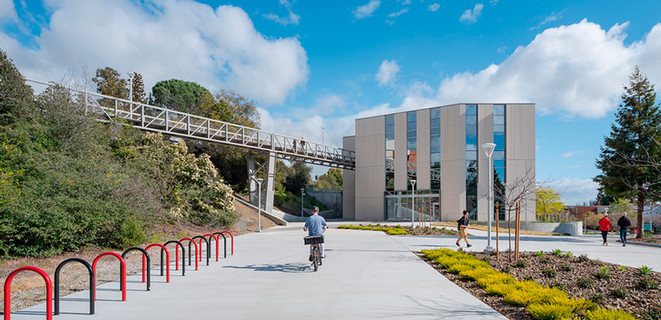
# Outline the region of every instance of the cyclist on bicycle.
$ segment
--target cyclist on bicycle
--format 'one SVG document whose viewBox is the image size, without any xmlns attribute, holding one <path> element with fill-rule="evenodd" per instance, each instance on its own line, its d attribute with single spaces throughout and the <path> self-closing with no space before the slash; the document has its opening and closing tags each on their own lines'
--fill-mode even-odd
<svg viewBox="0 0 661 320">
<path fill-rule="evenodd" d="M 307 219 L 305 223 L 304 230 L 307 231 L 309 236 L 323 236 L 327 228 L 327 224 L 324 218 L 318 215 L 320 209 L 316 206 L 312 206 L 312 215 Z M 325 259 L 324 248 L 324 244 L 322 243 L 318 245 L 320 246 L 321 257 Z M 313 257 L 312 252 L 313 249 L 311 245 L 310 252 L 309 261 L 312 261 Z"/>
</svg>

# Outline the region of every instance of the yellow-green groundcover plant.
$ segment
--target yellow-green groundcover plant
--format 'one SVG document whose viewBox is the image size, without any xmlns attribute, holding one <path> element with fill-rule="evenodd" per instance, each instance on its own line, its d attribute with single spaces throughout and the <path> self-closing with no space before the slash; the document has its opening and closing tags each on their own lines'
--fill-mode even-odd
<svg viewBox="0 0 661 320">
<path fill-rule="evenodd" d="M 492 269 L 487 263 L 463 252 L 449 249 L 436 249 L 432 250 L 423 250 L 422 252 L 427 258 L 436 262 L 449 272 L 457 274 L 463 278 L 476 281 L 488 294 L 502 296 L 506 302 L 519 306 L 524 306 L 535 319 L 572 319 L 605 320 L 622 320 L 635 319 L 632 315 L 621 310 L 610 310 L 597 307 L 596 303 L 589 300 L 568 298 L 566 291 L 555 288 L 545 287 L 535 281 L 519 281 L 510 275 Z"/>
<path fill-rule="evenodd" d="M 382 227 L 357 226 L 351 225 L 341 225 L 337 227 L 339 228 L 337 229 L 347 229 L 364 230 L 379 231 L 383 231 L 389 234 L 390 235 L 403 235 L 408 234 L 406 230 L 398 227 L 394 228 Z"/>
</svg>

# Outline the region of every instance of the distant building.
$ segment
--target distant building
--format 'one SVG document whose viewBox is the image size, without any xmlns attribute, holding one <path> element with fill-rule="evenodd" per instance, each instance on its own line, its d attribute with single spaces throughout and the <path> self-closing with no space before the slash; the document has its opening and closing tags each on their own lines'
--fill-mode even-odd
<svg viewBox="0 0 661 320">
<path fill-rule="evenodd" d="M 344 218 L 362 220 L 410 220 L 413 208 L 412 189 L 415 180 L 415 210 L 416 220 L 423 216 L 425 220 L 456 220 L 464 209 L 469 211 L 473 219 L 487 221 L 488 159 L 481 147 L 483 143 L 492 142 L 497 145 L 492 157 L 494 161 L 495 183 L 511 182 L 527 174 L 531 179 L 535 179 L 535 104 L 455 104 L 358 119 L 355 123 L 355 136 L 344 137 L 344 148 L 356 151 L 356 171 L 344 170 L 344 187 L 343 204 Z M 533 195 L 522 204 L 522 221 L 531 221 L 535 219 L 535 200 Z"/>
</svg>

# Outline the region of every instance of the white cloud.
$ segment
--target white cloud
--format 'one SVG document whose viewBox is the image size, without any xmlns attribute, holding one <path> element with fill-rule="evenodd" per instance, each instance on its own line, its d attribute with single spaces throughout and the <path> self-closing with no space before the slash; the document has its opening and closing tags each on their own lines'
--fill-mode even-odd
<svg viewBox="0 0 661 320">
<path fill-rule="evenodd" d="M 482 4 L 477 3 L 473 9 L 469 9 L 464 12 L 459 19 L 462 23 L 469 24 L 476 23 L 481 14 L 483 8 L 483 4 Z"/>
<path fill-rule="evenodd" d="M 354 18 L 359 19 L 367 18 L 368 17 L 372 16 L 375 11 L 377 10 L 381 3 L 381 1 L 379 0 L 370 0 L 370 2 L 364 5 L 362 5 L 358 7 L 352 12 L 354 16 Z"/>
<path fill-rule="evenodd" d="M 388 14 L 387 18 L 388 17 L 391 18 L 395 18 L 399 16 L 408 12 L 409 10 L 409 8 L 405 8 L 399 11 Z"/>
<path fill-rule="evenodd" d="M 375 77 L 378 82 L 379 87 L 381 87 L 393 84 L 396 78 L 397 73 L 400 71 L 400 66 L 398 65 L 396 60 L 384 60 L 381 64 Z"/>
<path fill-rule="evenodd" d="M 7 35 L 0 33 L 0 47 L 6 50 L 26 77 L 44 80 L 58 80 L 66 71 L 86 65 L 93 69 L 110 66 L 123 73 L 134 71 L 143 74 L 147 89 L 157 81 L 175 78 L 197 82 L 211 89 L 225 88 L 234 90 L 267 105 L 280 104 L 298 87 L 304 85 L 308 77 L 307 54 L 296 38 L 267 39 L 259 33 L 246 13 L 242 9 L 231 6 L 220 6 L 214 9 L 206 5 L 191 1 L 164 1 L 150 0 L 138 2 L 128 0 L 106 1 L 86 1 L 64 0 L 52 3 L 50 23 L 41 30 L 41 35 L 35 38 L 38 49 L 25 48 Z"/>
<path fill-rule="evenodd" d="M 574 150 L 576 151 L 570 151 L 566 152 L 560 156 L 562 157 L 560 158 L 569 158 L 573 156 L 575 156 L 581 153 L 581 151 L 579 150 Z"/>
<path fill-rule="evenodd" d="M 280 4 L 284 6 L 288 11 L 288 16 L 284 17 L 281 17 L 273 13 L 266 14 L 263 16 L 267 19 L 283 25 L 287 25 L 291 24 L 298 25 L 300 20 L 300 16 L 294 13 L 292 9 L 292 5 L 289 1 L 285 0 L 280 0 Z"/>
<path fill-rule="evenodd" d="M 561 179 L 548 182 L 544 185 L 551 188 L 560 194 L 562 201 L 569 205 L 587 203 L 591 200 L 595 200 L 598 190 L 598 184 L 590 179 L 568 178 Z"/>
<path fill-rule="evenodd" d="M 13 21 L 17 21 L 18 20 L 16 10 L 14 4 L 12 0 L 0 0 L 0 23 Z"/>
<path fill-rule="evenodd" d="M 435 12 L 439 10 L 440 8 L 440 4 L 436 3 L 432 3 L 434 4 L 429 5 L 427 9 L 428 11 Z"/>
<path fill-rule="evenodd" d="M 531 30 L 534 30 L 539 28 L 551 22 L 557 21 L 563 18 L 562 14 L 566 11 L 566 9 L 559 12 L 552 12 L 549 16 L 545 17 L 541 23 L 535 27 L 532 27 Z"/>
<path fill-rule="evenodd" d="M 625 85 L 635 65 L 640 66 L 642 72 L 648 74 L 651 83 L 661 83 L 661 60 L 657 57 L 661 49 L 661 23 L 654 26 L 644 39 L 625 46 L 623 41 L 626 37 L 624 30 L 629 23 L 617 24 L 606 31 L 596 24 L 584 20 L 575 24 L 548 29 L 537 35 L 533 41 L 525 46 L 520 46 L 501 64 L 493 64 L 475 73 L 467 72 L 454 74 L 442 80 L 434 93 L 421 96 L 407 96 L 404 100 L 429 100 L 431 105 L 458 103 L 468 101 L 493 102 L 536 102 L 537 111 L 543 114 L 557 114 L 567 118 L 578 116 L 586 118 L 601 118 L 616 108 Z"/>
</svg>

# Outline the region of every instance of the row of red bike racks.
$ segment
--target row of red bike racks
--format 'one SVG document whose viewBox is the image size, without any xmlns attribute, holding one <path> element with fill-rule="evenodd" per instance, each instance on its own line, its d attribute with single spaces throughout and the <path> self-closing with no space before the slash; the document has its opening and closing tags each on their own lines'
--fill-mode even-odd
<svg viewBox="0 0 661 320">
<path fill-rule="evenodd" d="M 124 258 L 132 251 L 139 251 L 142 255 L 142 282 L 146 284 L 146 291 L 150 291 L 151 266 L 150 257 L 147 251 L 155 246 L 161 249 L 161 276 L 164 276 L 164 266 L 166 271 L 166 283 L 170 282 L 169 252 L 167 248 L 168 244 L 175 244 L 175 270 L 179 270 L 179 248 L 182 252 L 181 267 L 183 277 L 185 273 L 185 248 L 182 241 L 188 241 L 189 247 L 189 265 L 191 265 L 191 245 L 195 245 L 195 260 L 196 270 L 198 270 L 198 261 L 202 261 L 202 241 L 206 241 L 207 249 L 207 266 L 211 255 L 211 239 L 216 241 L 216 261 L 219 261 L 219 239 L 221 235 L 224 240 L 224 257 L 227 257 L 227 240 L 224 234 L 229 234 L 231 241 L 231 254 L 234 255 L 234 241 L 232 233 L 228 231 L 222 231 L 191 238 L 184 238 L 178 241 L 172 240 L 163 244 L 153 243 L 144 248 L 132 247 L 124 251 L 121 255 L 114 252 L 104 252 L 97 256 L 91 265 L 85 260 L 78 258 L 72 258 L 65 260 L 57 266 L 54 276 L 55 280 L 54 287 L 55 292 L 53 300 L 53 285 L 47 273 L 38 268 L 30 266 L 22 267 L 15 270 L 7 277 L 4 286 L 4 320 L 10 320 L 11 314 L 11 282 L 16 275 L 24 271 L 33 271 L 37 273 L 44 279 L 46 287 L 46 316 L 48 320 L 52 320 L 52 315 L 60 315 L 60 274 L 63 267 L 72 262 L 77 262 L 83 264 L 89 273 L 90 293 L 90 314 L 95 314 L 96 286 L 96 266 L 100 259 L 106 256 L 112 256 L 119 260 L 120 268 L 120 290 L 122 294 L 122 301 L 126 301 L 126 263 Z M 164 254 L 168 263 L 164 265 Z M 199 239 L 199 248 L 195 239 Z M 53 301 L 55 308 L 53 313 Z"/>
</svg>

